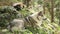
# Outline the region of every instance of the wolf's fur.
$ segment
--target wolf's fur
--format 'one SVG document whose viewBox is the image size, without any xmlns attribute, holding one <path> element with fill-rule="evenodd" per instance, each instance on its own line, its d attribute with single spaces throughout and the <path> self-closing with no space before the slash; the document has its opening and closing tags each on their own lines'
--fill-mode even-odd
<svg viewBox="0 0 60 34">
<path fill-rule="evenodd" d="M 37 12 L 35 13 L 31 15 L 30 15 L 24 19 L 25 23 L 25 25 L 35 27 L 38 26 L 39 27 L 42 23 L 43 19 L 46 19 L 43 14 L 42 12 Z M 28 24 L 29 25 L 27 25 L 27 24 Z"/>
<path fill-rule="evenodd" d="M 10 24 L 10 30 L 14 27 L 18 28 L 19 29 L 23 29 L 23 27 L 37 27 L 38 26 L 39 28 L 42 23 L 43 18 L 44 20 L 43 16 L 44 17 L 42 13 L 43 12 L 37 12 L 37 13 L 30 15 L 27 17 L 21 20 L 22 19 L 14 19 Z"/>
</svg>

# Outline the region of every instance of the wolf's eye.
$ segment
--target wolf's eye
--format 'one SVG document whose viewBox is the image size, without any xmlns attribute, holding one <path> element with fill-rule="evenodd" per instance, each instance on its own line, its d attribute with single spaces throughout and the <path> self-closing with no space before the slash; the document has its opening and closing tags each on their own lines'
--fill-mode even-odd
<svg viewBox="0 0 60 34">
<path fill-rule="evenodd" d="M 43 15 L 40 16 L 43 17 Z"/>
</svg>

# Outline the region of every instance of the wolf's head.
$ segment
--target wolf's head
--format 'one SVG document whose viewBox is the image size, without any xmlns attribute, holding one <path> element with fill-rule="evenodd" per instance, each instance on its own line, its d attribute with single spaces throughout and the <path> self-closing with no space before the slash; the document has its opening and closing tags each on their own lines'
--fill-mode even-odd
<svg viewBox="0 0 60 34">
<path fill-rule="evenodd" d="M 32 25 L 37 26 L 39 27 L 42 23 L 42 21 L 47 19 L 44 15 L 42 11 L 34 13 L 28 17 L 29 19 L 29 21 Z"/>
<path fill-rule="evenodd" d="M 40 11 L 37 15 L 37 19 L 40 20 L 40 19 L 45 20 L 47 19 L 45 15 L 44 15 L 42 11 Z"/>
<path fill-rule="evenodd" d="M 31 15 L 30 15 L 33 19 L 41 21 L 39 20 L 46 20 L 46 18 L 44 14 L 43 15 L 43 11 L 39 11 L 41 12 L 36 12 Z"/>
</svg>

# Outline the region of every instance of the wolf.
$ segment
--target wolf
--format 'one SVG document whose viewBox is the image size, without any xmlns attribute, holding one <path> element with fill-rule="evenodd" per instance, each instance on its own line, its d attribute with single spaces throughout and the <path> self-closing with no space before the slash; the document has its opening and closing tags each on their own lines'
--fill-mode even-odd
<svg viewBox="0 0 60 34">
<path fill-rule="evenodd" d="M 24 29 L 27 27 L 40 27 L 40 26 L 42 23 L 42 21 L 47 19 L 48 18 L 44 17 L 43 12 L 37 12 L 33 14 L 26 17 L 22 19 L 15 19 L 12 21 L 11 22 L 9 25 L 10 30 L 13 31 L 16 27 L 18 30 L 21 29 L 19 30 Z"/>
<path fill-rule="evenodd" d="M 29 27 L 29 26 L 32 26 L 32 27 L 37 27 L 37 26 L 40 27 L 40 25 L 42 24 L 43 20 L 45 20 L 47 19 L 46 16 L 45 17 L 42 11 L 39 12 L 37 12 L 31 15 L 30 15 L 24 19 L 24 21 L 25 22 L 25 27 L 27 25 Z M 27 24 L 28 24 L 28 25 Z"/>
</svg>

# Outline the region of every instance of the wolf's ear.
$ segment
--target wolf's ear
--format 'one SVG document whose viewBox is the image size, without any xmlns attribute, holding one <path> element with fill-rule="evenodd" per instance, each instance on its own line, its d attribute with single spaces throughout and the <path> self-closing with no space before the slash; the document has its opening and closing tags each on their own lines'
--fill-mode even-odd
<svg viewBox="0 0 60 34">
<path fill-rule="evenodd" d="M 42 15 L 42 11 L 41 10 L 38 14 L 38 15 Z"/>
</svg>

